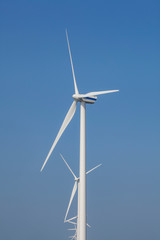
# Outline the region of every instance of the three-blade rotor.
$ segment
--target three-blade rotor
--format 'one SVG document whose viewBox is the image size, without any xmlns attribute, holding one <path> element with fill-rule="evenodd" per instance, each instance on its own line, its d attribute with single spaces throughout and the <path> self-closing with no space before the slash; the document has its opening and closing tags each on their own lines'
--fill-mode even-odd
<svg viewBox="0 0 160 240">
<path fill-rule="evenodd" d="M 64 222 L 71 222 L 69 221 L 73 220 L 73 218 L 67 219 L 68 214 L 73 200 L 77 190 L 79 183 L 79 181 L 80 179 L 76 177 L 75 173 L 73 171 L 62 155 L 61 153 L 60 155 L 61 157 L 65 163 L 67 167 L 73 176 L 74 178 L 75 183 L 74 184 L 70 198 L 66 213 L 65 215 Z M 95 167 L 86 172 L 86 175 L 90 173 L 102 165 L 103 164 L 100 164 Z"/>
<path fill-rule="evenodd" d="M 66 29 L 66 32 L 67 42 L 70 59 L 71 64 L 72 72 L 74 83 L 75 92 L 73 96 L 74 100 L 67 114 L 55 139 L 47 156 L 42 166 L 40 171 L 42 171 L 44 168 L 55 147 L 63 133 L 72 119 L 76 111 L 77 103 L 78 101 L 81 102 L 83 101 L 87 103 L 93 103 L 95 102 L 97 98 L 96 96 L 99 95 L 111 93 L 119 91 L 120 90 L 112 90 L 104 91 L 90 92 L 86 94 L 79 94 L 79 93 L 76 81 L 73 64 L 71 53 L 68 36 L 67 31 Z"/>
</svg>

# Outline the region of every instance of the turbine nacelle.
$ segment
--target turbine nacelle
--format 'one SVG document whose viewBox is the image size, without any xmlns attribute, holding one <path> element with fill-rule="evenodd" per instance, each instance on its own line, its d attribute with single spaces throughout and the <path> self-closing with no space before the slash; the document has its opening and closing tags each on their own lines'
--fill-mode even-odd
<svg viewBox="0 0 160 240">
<path fill-rule="evenodd" d="M 86 103 L 92 104 L 96 102 L 95 101 L 97 100 L 97 97 L 95 96 L 87 96 L 87 94 L 83 95 L 84 94 L 73 94 L 72 97 L 77 101 L 83 102 L 82 101 Z"/>
</svg>

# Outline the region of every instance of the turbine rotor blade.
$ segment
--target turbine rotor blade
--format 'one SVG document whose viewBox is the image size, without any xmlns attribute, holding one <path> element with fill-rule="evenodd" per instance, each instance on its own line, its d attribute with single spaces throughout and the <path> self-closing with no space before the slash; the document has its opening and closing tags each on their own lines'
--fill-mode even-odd
<svg viewBox="0 0 160 240">
<path fill-rule="evenodd" d="M 66 220 L 69 221 L 77 219 L 77 216 L 73 217 L 69 219 Z"/>
<path fill-rule="evenodd" d="M 48 154 L 42 167 L 40 171 L 42 171 L 46 164 L 48 160 L 56 145 L 64 131 L 72 119 L 75 113 L 76 109 L 77 101 L 73 101 L 73 102 L 63 122 L 59 131 L 53 144 Z"/>
<path fill-rule="evenodd" d="M 90 170 L 85 173 L 87 174 L 93 171 L 102 165 L 103 164 L 100 164 Z"/>
<path fill-rule="evenodd" d="M 86 226 L 87 224 L 87 227 L 91 228 L 91 227 L 87 222 Z"/>
<path fill-rule="evenodd" d="M 76 239 L 76 236 L 70 236 L 68 237 L 72 239 L 70 240 Z"/>
<path fill-rule="evenodd" d="M 64 221 L 72 224 L 74 225 L 77 225 L 77 223 L 69 220 Z"/>
<path fill-rule="evenodd" d="M 76 176 L 66 161 L 62 155 L 61 153 L 60 155 L 61 157 L 65 163 L 72 174 L 75 180 L 76 179 L 78 178 Z"/>
<path fill-rule="evenodd" d="M 64 220 L 65 223 L 67 220 L 68 213 L 73 199 L 77 189 L 77 184 L 78 184 L 76 180 L 75 183 L 73 187 L 73 188 L 70 199 L 68 207 L 66 213 Z M 70 220 L 70 219 L 69 218 L 69 220 Z"/>
<path fill-rule="evenodd" d="M 67 30 L 66 28 L 66 34 L 68 47 L 70 59 L 72 71 L 74 83 L 75 90 L 75 94 L 79 94 L 76 82 L 74 70 L 72 59 L 70 47 L 69 42 Z"/>
<path fill-rule="evenodd" d="M 102 91 L 92 92 L 82 95 L 82 97 L 94 96 L 106 94 L 120 91 L 118 90 L 110 90 L 106 91 Z"/>
</svg>

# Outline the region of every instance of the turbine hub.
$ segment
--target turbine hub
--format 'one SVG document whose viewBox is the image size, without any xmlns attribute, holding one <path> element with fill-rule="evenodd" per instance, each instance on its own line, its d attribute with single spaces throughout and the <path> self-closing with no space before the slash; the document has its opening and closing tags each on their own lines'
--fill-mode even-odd
<svg viewBox="0 0 160 240">
<path fill-rule="evenodd" d="M 79 94 L 73 94 L 72 96 L 75 100 L 80 101 L 80 99 Z"/>
</svg>

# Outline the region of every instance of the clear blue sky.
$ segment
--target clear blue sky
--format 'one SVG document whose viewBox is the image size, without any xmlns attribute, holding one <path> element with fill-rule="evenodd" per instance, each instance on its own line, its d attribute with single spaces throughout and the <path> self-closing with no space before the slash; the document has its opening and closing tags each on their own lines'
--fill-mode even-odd
<svg viewBox="0 0 160 240">
<path fill-rule="evenodd" d="M 57 146 L 41 175 L 40 169 L 68 109 L 71 104 L 74 88 L 65 33 L 66 27 L 68 31 L 77 82 L 80 92 L 116 89 L 120 89 L 120 93 L 111 94 L 99 98 L 96 104 L 87 106 L 86 122 L 87 126 L 87 170 L 98 164 L 103 163 L 101 167 L 87 178 L 88 193 L 87 197 L 88 211 L 88 222 L 92 227 L 88 232 L 88 240 L 106 239 L 115 240 L 160 240 L 160 234 L 160 129 L 160 24 L 160 1 L 117 1 L 17 1 L 0 0 L 0 7 L 0 127 L 0 223 L 0 239 L 7 240 L 33 240 L 66 239 L 69 234 L 63 220 L 72 188 L 73 179 L 59 156 L 60 151 L 64 156 L 78 176 L 79 148 L 79 105 L 76 114 Z M 73 205 L 71 216 L 76 212 L 76 200 Z"/>
</svg>

